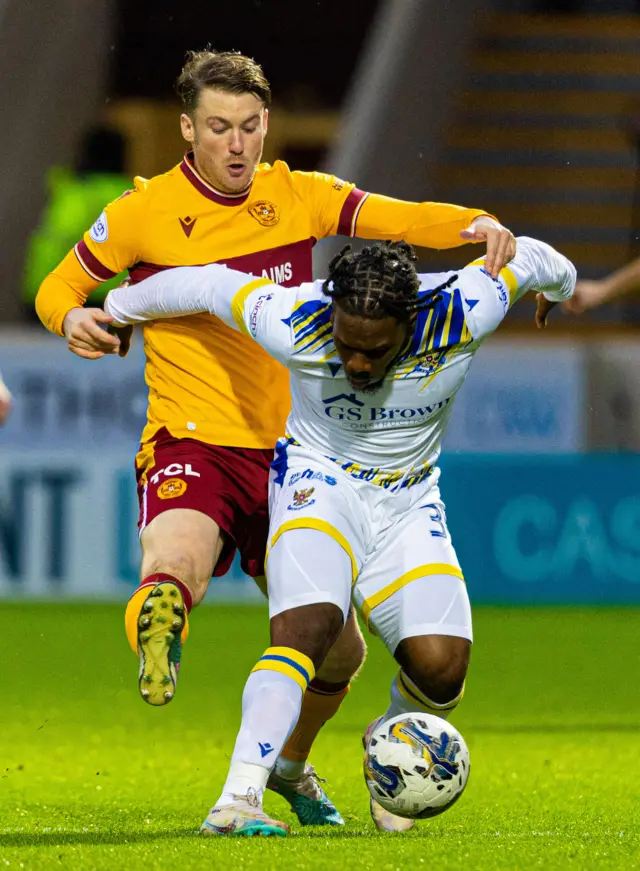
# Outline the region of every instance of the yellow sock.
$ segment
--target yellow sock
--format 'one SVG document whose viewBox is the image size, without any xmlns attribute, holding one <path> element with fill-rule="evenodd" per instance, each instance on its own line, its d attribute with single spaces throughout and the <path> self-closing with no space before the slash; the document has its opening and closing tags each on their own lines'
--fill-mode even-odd
<svg viewBox="0 0 640 871">
<path fill-rule="evenodd" d="M 350 689 L 349 683 L 345 684 L 330 684 L 315 678 L 309 685 L 304 696 L 301 712 L 296 727 L 290 736 L 281 753 L 282 758 L 295 762 L 304 762 L 308 757 L 314 742 L 323 725 L 336 714 L 340 706 Z"/>
</svg>

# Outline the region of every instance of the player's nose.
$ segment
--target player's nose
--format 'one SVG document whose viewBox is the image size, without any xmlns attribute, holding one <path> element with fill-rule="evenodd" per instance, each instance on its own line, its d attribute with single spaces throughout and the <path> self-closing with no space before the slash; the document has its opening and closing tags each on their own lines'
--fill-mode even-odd
<svg viewBox="0 0 640 871">
<path fill-rule="evenodd" d="M 243 153 L 244 149 L 243 136 L 238 132 L 233 132 L 230 139 L 229 146 L 229 152 L 235 155 L 239 155 Z"/>
<path fill-rule="evenodd" d="M 371 376 L 372 368 L 372 363 L 363 354 L 354 354 L 346 367 L 347 375 L 357 380 L 366 380 Z"/>
</svg>

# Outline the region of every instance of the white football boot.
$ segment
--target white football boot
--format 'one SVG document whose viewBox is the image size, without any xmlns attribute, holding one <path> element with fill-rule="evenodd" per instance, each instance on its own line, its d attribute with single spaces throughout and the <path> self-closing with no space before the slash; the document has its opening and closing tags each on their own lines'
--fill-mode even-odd
<svg viewBox="0 0 640 871">
<path fill-rule="evenodd" d="M 377 829 L 381 831 L 392 832 L 403 832 L 411 830 L 415 825 L 415 820 L 410 819 L 398 816 L 388 811 L 370 795 L 370 811 L 372 819 Z M 371 735 L 383 717 L 379 717 L 370 723 L 365 732 L 362 739 L 363 749 L 367 751 Z"/>
<path fill-rule="evenodd" d="M 286 836 L 289 831 L 289 826 L 283 822 L 271 818 L 262 811 L 261 797 L 251 791 L 245 796 L 234 796 L 235 800 L 232 805 L 214 806 L 201 826 L 200 833 L 207 836 L 246 836 Z"/>
</svg>

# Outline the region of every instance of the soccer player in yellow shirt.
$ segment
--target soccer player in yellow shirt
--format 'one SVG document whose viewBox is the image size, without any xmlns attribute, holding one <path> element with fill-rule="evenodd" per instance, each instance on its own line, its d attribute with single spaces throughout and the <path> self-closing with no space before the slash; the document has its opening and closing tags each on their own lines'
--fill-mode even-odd
<svg viewBox="0 0 640 871">
<path fill-rule="evenodd" d="M 126 342 L 102 329 L 111 319 L 100 309 L 82 307 L 88 295 L 102 282 L 127 268 L 134 283 L 162 269 L 219 262 L 255 275 L 257 284 L 268 281 L 296 285 L 312 278 L 312 247 L 318 239 L 337 234 L 373 239 L 403 239 L 417 245 L 446 249 L 470 241 L 487 241 L 487 268 L 494 276 L 515 252 L 513 236 L 484 212 L 446 204 L 405 202 L 367 193 L 329 174 L 292 171 L 280 160 L 272 166 L 260 163 L 268 122 L 270 86 L 257 62 L 238 53 L 191 52 L 177 82 L 184 109 L 180 119 L 183 136 L 192 148 L 171 171 L 148 180 L 135 177 L 134 189 L 107 206 L 96 222 L 40 287 L 35 308 L 49 330 L 66 338 L 71 351 L 89 360 L 124 351 Z M 161 706 L 173 698 L 189 610 L 203 599 L 212 576 L 224 575 L 238 549 L 244 571 L 258 579 L 262 577 L 268 526 L 267 483 L 275 442 L 284 430 L 290 402 L 288 373 L 251 340 L 207 314 L 153 322 L 144 326 L 145 375 L 149 390 L 148 418 L 136 459 L 142 553 L 141 582 L 127 605 L 125 623 L 129 642 L 140 659 L 139 689 L 148 703 Z M 289 740 L 270 785 L 287 798 L 302 823 L 341 824 L 341 817 L 324 793 L 306 760 L 313 740 L 324 723 L 335 714 L 366 652 L 354 615 L 307 692 L 298 725 Z"/>
</svg>

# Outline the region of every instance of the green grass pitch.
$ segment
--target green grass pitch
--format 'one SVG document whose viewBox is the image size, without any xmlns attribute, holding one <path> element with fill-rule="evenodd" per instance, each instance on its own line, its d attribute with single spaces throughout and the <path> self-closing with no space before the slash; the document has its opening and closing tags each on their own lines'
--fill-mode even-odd
<svg viewBox="0 0 640 871">
<path fill-rule="evenodd" d="M 295 869 L 527 869 L 536 868 L 623 869 L 640 867 L 640 771 L 639 612 L 634 610 L 522 609 L 476 609 L 476 638 L 466 696 L 454 719 L 469 744 L 473 766 L 467 791 L 451 811 L 401 836 L 377 834 L 368 816 L 367 792 L 362 778 L 360 736 L 370 719 L 384 709 L 394 666 L 377 640 L 371 639 L 369 660 L 338 716 L 322 733 L 313 760 L 347 821 L 343 830 L 298 829 L 287 839 L 204 839 L 195 834 L 221 786 L 239 719 L 240 692 L 247 673 L 268 642 L 266 612 L 258 607 L 206 607 L 194 614 L 176 699 L 165 709 L 143 705 L 136 690 L 137 663 L 124 641 L 121 607 L 110 605 L 60 605 L 3 604 L 0 610 L 3 667 L 0 680 L 0 869 L 249 869 L 268 871 Z M 268 795 L 266 804 L 271 813 L 293 822 L 280 797 Z"/>
</svg>

